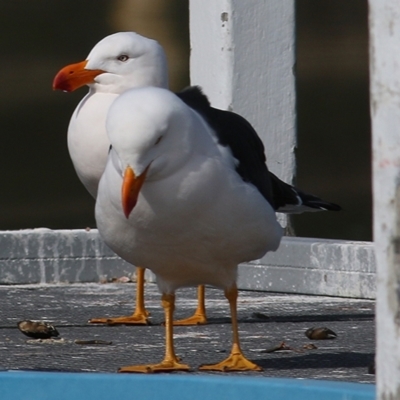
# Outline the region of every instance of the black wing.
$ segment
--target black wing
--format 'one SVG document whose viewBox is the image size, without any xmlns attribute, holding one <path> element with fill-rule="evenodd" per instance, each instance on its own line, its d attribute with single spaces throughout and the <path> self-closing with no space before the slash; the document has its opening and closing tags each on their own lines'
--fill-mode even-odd
<svg viewBox="0 0 400 400">
<path fill-rule="evenodd" d="M 342 209 L 338 205 L 326 202 L 315 196 L 306 193 L 282 181 L 267 169 L 264 145 L 255 130 L 247 120 L 236 113 L 212 108 L 208 99 L 203 93 L 200 87 L 193 85 L 176 94 L 182 101 L 201 115 L 215 132 L 219 142 L 223 146 L 228 146 L 237 162 L 236 170 L 244 181 L 252 183 L 277 212 L 296 213 L 307 211 L 329 210 L 336 211 Z"/>
</svg>

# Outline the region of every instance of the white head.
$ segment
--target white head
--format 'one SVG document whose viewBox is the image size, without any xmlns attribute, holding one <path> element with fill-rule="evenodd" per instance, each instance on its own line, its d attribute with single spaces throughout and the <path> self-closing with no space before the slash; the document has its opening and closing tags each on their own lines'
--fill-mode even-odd
<svg viewBox="0 0 400 400">
<path fill-rule="evenodd" d="M 149 86 L 168 88 L 168 75 L 166 57 L 163 49 L 157 41 L 144 37 L 133 32 L 119 32 L 106 37 L 96 44 L 89 54 L 86 60 L 75 64 L 69 65 L 60 70 L 53 81 L 53 88 L 71 92 L 82 86 L 87 85 L 99 92 L 105 92 L 119 94 L 130 88 Z"/>
<path fill-rule="evenodd" d="M 123 178 L 123 205 L 126 217 L 136 204 L 140 189 L 145 180 L 156 180 L 171 175 L 181 167 L 190 157 L 192 153 L 196 120 L 199 121 L 198 116 L 177 97 L 173 93 L 163 89 L 147 87 L 149 88 L 133 89 L 125 92 L 114 101 L 110 108 L 107 118 L 106 125 L 107 131 L 112 148 L 110 155 L 114 167 Z"/>
</svg>

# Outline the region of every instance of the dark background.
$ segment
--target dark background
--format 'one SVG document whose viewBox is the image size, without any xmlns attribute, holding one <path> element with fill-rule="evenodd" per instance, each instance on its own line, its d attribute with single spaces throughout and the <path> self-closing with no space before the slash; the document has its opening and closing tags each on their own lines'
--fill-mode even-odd
<svg viewBox="0 0 400 400">
<path fill-rule="evenodd" d="M 52 0 L 12 1 L 0 0 L 0 76 L 2 80 L 0 95 L 0 169 L 1 188 L 0 197 L 0 230 L 40 227 L 59 229 L 95 227 L 93 213 L 94 201 L 78 180 L 69 158 L 66 141 L 66 136 L 69 119 L 76 105 L 85 93 L 85 88 L 69 94 L 52 91 L 51 86 L 54 75 L 63 65 L 84 60 L 92 47 L 104 36 L 118 31 L 131 30 L 156 39 L 165 47 L 169 60 L 171 90 L 178 90 L 189 83 L 188 61 L 189 57 L 188 0 L 154 0 L 150 2 L 137 0 L 72 0 L 61 2 Z M 371 197 L 370 132 L 368 86 L 368 13 L 366 0 L 296 0 L 297 66 L 298 147 L 296 151 L 298 166 L 296 184 L 305 190 L 342 205 L 344 209 L 341 213 L 304 214 L 293 218 L 297 235 L 304 236 L 359 240 L 371 240 Z"/>
</svg>

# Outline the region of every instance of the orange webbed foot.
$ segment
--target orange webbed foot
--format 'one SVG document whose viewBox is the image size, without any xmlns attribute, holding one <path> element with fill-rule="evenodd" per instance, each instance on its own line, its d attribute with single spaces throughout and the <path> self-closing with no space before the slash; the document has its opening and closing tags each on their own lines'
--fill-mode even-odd
<svg viewBox="0 0 400 400">
<path fill-rule="evenodd" d="M 165 360 L 157 364 L 137 365 L 122 367 L 117 372 L 124 373 L 148 373 L 165 372 L 184 371 L 188 371 L 191 369 L 188 365 L 180 363 L 178 360 L 171 360 L 167 361 Z"/>
<path fill-rule="evenodd" d="M 150 325 L 148 318 L 149 313 L 147 311 L 143 313 L 136 313 L 132 315 L 128 316 L 115 317 L 95 318 L 89 320 L 89 323 L 94 324 L 120 325 Z"/>
<path fill-rule="evenodd" d="M 203 325 L 207 324 L 207 318 L 205 314 L 201 313 L 196 313 L 191 316 L 191 317 L 179 320 L 174 321 L 173 324 L 175 326 L 184 326 L 199 325 Z"/>
</svg>

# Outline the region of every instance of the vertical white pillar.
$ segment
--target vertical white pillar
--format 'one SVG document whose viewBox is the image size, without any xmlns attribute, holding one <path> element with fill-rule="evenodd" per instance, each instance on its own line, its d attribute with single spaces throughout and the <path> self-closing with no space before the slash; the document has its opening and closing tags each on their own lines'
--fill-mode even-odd
<svg viewBox="0 0 400 400">
<path fill-rule="evenodd" d="M 294 0 L 190 0 L 191 72 L 191 84 L 202 86 L 213 106 L 237 112 L 250 121 L 264 142 L 269 168 L 287 183 L 292 182 L 295 171 L 295 162 L 294 149 L 296 145 L 295 120 L 295 80 L 293 72 L 295 61 L 294 34 L 295 36 L 294 13 Z"/>
<path fill-rule="evenodd" d="M 370 14 L 369 18 L 370 40 L 370 75 L 371 112 L 373 139 L 373 186 L 374 208 L 374 239 L 376 251 L 377 271 L 377 352 L 376 362 L 378 398 L 388 400 L 400 399 L 400 4 L 398 0 L 369 0 Z"/>
</svg>

